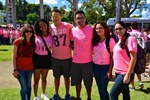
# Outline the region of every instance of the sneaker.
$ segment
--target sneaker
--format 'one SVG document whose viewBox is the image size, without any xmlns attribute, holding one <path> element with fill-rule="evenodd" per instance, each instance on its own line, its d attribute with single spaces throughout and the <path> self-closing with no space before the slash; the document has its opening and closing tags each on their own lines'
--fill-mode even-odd
<svg viewBox="0 0 150 100">
<path fill-rule="evenodd" d="M 49 99 L 46 94 L 41 94 L 41 98 L 44 100 L 49 100 Z"/>
<path fill-rule="evenodd" d="M 129 87 L 130 90 L 135 91 L 135 87 Z"/>
<path fill-rule="evenodd" d="M 39 100 L 39 98 L 38 97 L 34 97 L 34 100 Z"/>
<path fill-rule="evenodd" d="M 143 83 L 139 83 L 139 89 L 143 89 Z"/>
<path fill-rule="evenodd" d="M 54 95 L 52 99 L 53 100 L 59 100 L 59 95 L 58 94 L 54 94 Z"/>
<path fill-rule="evenodd" d="M 66 94 L 65 96 L 65 100 L 70 100 L 70 94 Z"/>
</svg>

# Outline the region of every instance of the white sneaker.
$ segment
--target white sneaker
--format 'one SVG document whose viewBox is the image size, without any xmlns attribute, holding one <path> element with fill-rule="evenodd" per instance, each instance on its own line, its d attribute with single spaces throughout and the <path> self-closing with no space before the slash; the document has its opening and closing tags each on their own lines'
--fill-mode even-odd
<svg viewBox="0 0 150 100">
<path fill-rule="evenodd" d="M 38 97 L 34 97 L 34 100 L 39 100 L 39 98 Z"/>
<path fill-rule="evenodd" d="M 49 99 L 46 94 L 41 94 L 41 98 L 44 100 L 49 100 Z"/>
</svg>

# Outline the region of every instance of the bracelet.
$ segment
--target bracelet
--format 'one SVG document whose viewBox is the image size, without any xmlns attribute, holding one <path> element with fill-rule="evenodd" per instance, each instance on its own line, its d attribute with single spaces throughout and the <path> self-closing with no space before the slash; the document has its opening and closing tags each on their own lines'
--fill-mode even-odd
<svg viewBox="0 0 150 100">
<path fill-rule="evenodd" d="M 17 71 L 17 69 L 14 69 L 13 72 Z"/>
</svg>

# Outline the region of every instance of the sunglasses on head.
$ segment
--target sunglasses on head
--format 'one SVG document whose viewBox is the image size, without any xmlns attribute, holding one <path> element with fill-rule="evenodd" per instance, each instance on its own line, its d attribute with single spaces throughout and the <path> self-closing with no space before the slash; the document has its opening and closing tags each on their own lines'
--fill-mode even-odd
<svg viewBox="0 0 150 100">
<path fill-rule="evenodd" d="M 33 31 L 31 30 L 27 30 L 24 32 L 29 33 L 27 32 L 33 33 Z"/>
<path fill-rule="evenodd" d="M 120 31 L 124 28 L 119 27 L 121 28 L 115 28 L 115 31 L 119 30 Z"/>
</svg>

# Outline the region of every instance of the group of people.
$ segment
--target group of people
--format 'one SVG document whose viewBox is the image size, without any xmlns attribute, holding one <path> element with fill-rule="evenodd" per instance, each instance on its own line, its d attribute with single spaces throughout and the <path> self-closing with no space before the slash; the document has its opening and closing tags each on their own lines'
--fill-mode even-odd
<svg viewBox="0 0 150 100">
<path fill-rule="evenodd" d="M 9 26 L 4 27 L 0 26 L 0 46 L 1 44 L 8 45 L 10 44 L 11 46 L 15 40 L 16 39 L 20 37 L 20 28 L 19 27 L 13 28 L 15 27 L 7 27 Z"/>
<path fill-rule="evenodd" d="M 24 26 L 21 32 L 21 37 L 15 40 L 13 44 L 13 51 L 12 55 L 13 67 L 14 68 L 13 73 L 14 77 L 17 78 L 20 84 L 20 94 L 22 100 L 30 100 L 31 96 L 31 85 L 32 73 L 34 78 L 33 82 L 34 100 L 39 100 L 38 94 L 39 80 L 41 79 L 42 90 L 41 97 L 44 100 L 50 100 L 46 94 L 47 80 L 48 71 L 52 68 L 54 78 L 55 92 L 54 97 L 53 95 L 52 100 L 56 100 L 60 99 L 59 94 L 60 78 L 63 74 L 65 85 L 65 89 L 66 95 L 64 96 L 65 100 L 70 100 L 71 95 L 69 94 L 70 86 L 75 86 L 76 92 L 76 100 L 82 100 L 80 95 L 82 87 L 82 79 L 86 88 L 87 96 L 87 100 L 92 100 L 91 96 L 93 79 L 93 72 L 95 78 L 101 100 L 118 100 L 119 93 L 123 93 L 123 100 L 130 100 L 129 84 L 130 84 L 134 77 L 134 73 L 133 71 L 136 61 L 137 43 L 136 39 L 128 34 L 126 25 L 122 22 L 117 22 L 114 27 L 115 33 L 119 39 L 117 44 L 110 34 L 110 31 L 106 23 L 100 21 L 95 24 L 94 27 L 87 25 L 85 13 L 82 11 L 77 11 L 75 14 L 75 21 L 77 25 L 76 27 L 68 23 L 61 21 L 62 17 L 61 12 L 57 9 L 53 9 L 51 18 L 54 24 L 49 25 L 49 22 L 43 19 L 40 19 L 34 23 L 34 28 L 30 25 Z M 112 71 L 114 65 L 116 77 L 113 87 L 111 89 L 110 93 L 106 90 L 110 79 L 112 78 Z M 130 54 L 130 59 L 128 56 L 125 49 L 127 47 Z M 72 46 L 73 48 L 73 57 L 72 54 Z"/>
</svg>

